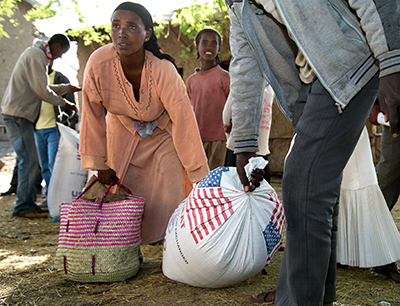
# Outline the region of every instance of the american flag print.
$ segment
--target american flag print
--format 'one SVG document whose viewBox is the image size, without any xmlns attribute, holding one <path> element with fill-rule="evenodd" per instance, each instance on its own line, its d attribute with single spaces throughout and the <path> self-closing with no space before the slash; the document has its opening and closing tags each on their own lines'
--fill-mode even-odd
<svg viewBox="0 0 400 306">
<path fill-rule="evenodd" d="M 285 222 L 285 217 L 283 207 L 280 203 L 278 195 L 274 192 L 270 192 L 266 194 L 269 196 L 269 200 L 275 202 L 276 204 L 272 214 L 269 222 L 263 232 L 264 237 L 266 242 L 267 252 L 269 255 L 266 263 L 268 264 L 278 249 L 281 244 L 282 239 L 282 235 Z"/>
<path fill-rule="evenodd" d="M 221 188 L 221 181 L 223 173 L 229 171 L 229 167 L 220 167 L 208 173 L 206 177 L 193 189 L 187 200 L 186 207 L 186 213 L 190 229 L 190 232 L 195 243 L 197 244 L 213 232 L 229 218 L 233 213 L 232 202 L 224 195 L 223 188 Z"/>
</svg>

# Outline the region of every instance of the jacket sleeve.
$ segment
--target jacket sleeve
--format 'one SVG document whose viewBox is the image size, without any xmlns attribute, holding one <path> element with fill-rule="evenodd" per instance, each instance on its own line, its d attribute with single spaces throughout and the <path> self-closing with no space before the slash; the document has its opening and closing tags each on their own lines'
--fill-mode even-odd
<svg viewBox="0 0 400 306">
<path fill-rule="evenodd" d="M 400 4 L 398 0 L 348 0 L 350 7 L 354 9 L 360 19 L 361 26 L 366 34 L 367 41 L 373 53 L 380 63 L 380 77 L 382 77 L 393 73 L 400 72 L 400 19 L 399 14 L 400 8 Z"/>
<path fill-rule="evenodd" d="M 233 58 L 230 65 L 230 93 L 232 97 L 232 128 L 231 135 L 234 140 L 234 153 L 251 152 L 258 152 L 258 144 L 257 140 L 259 133 L 259 128 L 261 117 L 261 111 L 262 95 L 265 85 L 265 81 L 262 76 L 258 63 L 242 28 L 242 27 L 232 9 L 229 10 L 231 24 L 230 33 L 230 45 Z"/>
<path fill-rule="evenodd" d="M 57 95 L 62 96 L 67 93 L 68 93 L 69 88 L 70 84 L 53 84 L 49 85 L 49 88 L 57 94 Z"/>
<path fill-rule="evenodd" d="M 207 160 L 203 147 L 195 116 L 183 81 L 173 66 L 167 61 L 164 65 L 166 69 L 162 70 L 158 79 L 157 89 L 160 99 L 164 106 L 172 123 L 172 129 L 171 134 L 175 149 L 180 160 L 187 173 L 189 178 L 192 183 L 196 183 L 203 179 L 209 171 Z"/>
<path fill-rule="evenodd" d="M 42 100 L 51 104 L 65 106 L 66 102 L 63 98 L 53 91 L 49 86 L 46 64 L 43 60 L 42 54 L 34 53 L 27 58 L 26 78 L 33 93 Z M 65 91 L 65 87 L 60 89 L 60 94 L 64 94 L 68 89 L 68 87 Z"/>
<path fill-rule="evenodd" d="M 82 113 L 79 150 L 81 155 L 81 168 L 87 170 L 106 170 L 110 168 L 106 165 L 107 157 L 107 149 L 106 128 L 105 109 L 102 104 L 102 99 L 96 80 L 96 76 L 89 61 L 85 68 L 82 92 Z"/>
<path fill-rule="evenodd" d="M 70 84 L 70 82 L 69 80 L 65 75 L 58 71 L 56 71 L 54 84 L 50 86 L 52 86 L 60 84 Z M 64 98 L 70 102 L 76 105 L 75 97 L 74 94 L 68 91 L 66 93 L 62 95 L 63 97 Z M 65 112 L 69 113 L 68 111 L 64 110 Z"/>
</svg>

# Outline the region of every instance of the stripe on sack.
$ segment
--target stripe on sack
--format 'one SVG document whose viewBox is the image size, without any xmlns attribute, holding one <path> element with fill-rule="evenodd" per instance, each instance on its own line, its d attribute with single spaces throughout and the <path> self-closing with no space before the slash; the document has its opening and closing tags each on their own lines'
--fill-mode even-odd
<svg viewBox="0 0 400 306">
<path fill-rule="evenodd" d="M 190 230 L 192 237 L 197 244 L 217 229 L 216 223 L 219 226 L 229 218 L 233 213 L 232 202 L 226 197 L 223 194 L 222 188 L 218 187 L 213 188 L 196 188 L 196 192 L 192 192 L 187 201 L 187 207 L 186 211 L 189 222 Z"/>
</svg>

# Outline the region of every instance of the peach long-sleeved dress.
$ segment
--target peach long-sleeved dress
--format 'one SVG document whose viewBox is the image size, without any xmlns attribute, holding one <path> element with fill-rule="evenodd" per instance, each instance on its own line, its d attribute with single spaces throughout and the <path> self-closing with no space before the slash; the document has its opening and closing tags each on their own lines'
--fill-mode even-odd
<svg viewBox="0 0 400 306">
<path fill-rule="evenodd" d="M 82 117 L 80 137 L 80 153 L 82 157 L 82 169 L 99 170 L 114 169 L 121 182 L 135 194 L 145 198 L 146 202 L 142 225 L 142 243 L 147 244 L 162 240 L 170 217 L 174 210 L 192 189 L 192 184 L 200 181 L 209 171 L 198 128 L 183 82 L 171 62 L 159 59 L 150 52 L 146 51 L 145 61 L 141 77 L 140 98 L 136 101 L 131 83 L 126 79 L 117 53 L 111 43 L 96 50 L 89 58 L 84 72 Z M 158 124 L 152 134 L 143 138 L 134 127 L 145 123 L 151 126 Z"/>
</svg>

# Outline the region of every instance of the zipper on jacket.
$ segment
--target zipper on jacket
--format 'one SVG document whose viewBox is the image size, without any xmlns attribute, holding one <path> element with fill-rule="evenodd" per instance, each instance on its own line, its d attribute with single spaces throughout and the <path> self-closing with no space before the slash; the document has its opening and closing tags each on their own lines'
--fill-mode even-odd
<svg viewBox="0 0 400 306">
<path fill-rule="evenodd" d="M 339 115 L 341 115 L 343 112 L 341 105 L 337 102 L 335 104 L 336 108 L 337 107 Z"/>
<path fill-rule="evenodd" d="M 344 10 L 341 10 L 340 6 L 341 6 L 339 1 L 338 5 L 339 3 L 339 7 L 336 3 L 334 3 L 330 0 L 329 2 L 333 10 L 335 10 L 339 16 L 343 21 L 345 23 L 352 29 L 354 30 L 354 31 L 358 36 L 361 42 L 365 43 L 365 40 L 363 35 L 359 28 L 355 26 L 353 22 L 346 16 L 346 8 L 343 6 L 342 6 Z"/>
</svg>

